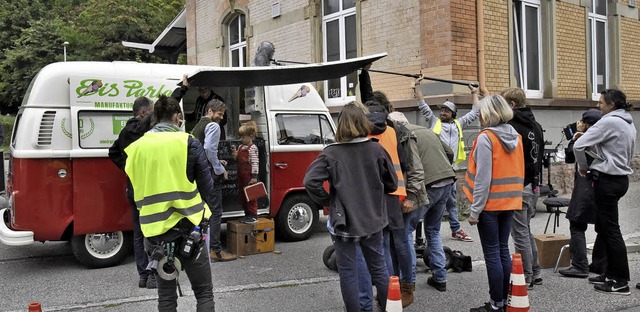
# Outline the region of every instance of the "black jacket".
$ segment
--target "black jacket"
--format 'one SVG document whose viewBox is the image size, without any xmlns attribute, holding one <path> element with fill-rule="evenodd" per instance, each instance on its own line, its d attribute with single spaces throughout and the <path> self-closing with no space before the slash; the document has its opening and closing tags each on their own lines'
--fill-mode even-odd
<svg viewBox="0 0 640 312">
<path fill-rule="evenodd" d="M 187 177 L 191 183 L 195 180 L 199 192 L 202 198 L 212 210 L 214 206 L 214 199 L 213 192 L 214 182 L 211 173 L 212 171 L 205 153 L 204 149 L 198 140 L 190 136 L 188 143 L 187 168 Z"/>
<path fill-rule="evenodd" d="M 575 167 L 574 180 L 574 185 L 569 206 L 567 210 L 566 217 L 570 221 L 595 224 L 596 218 L 596 212 L 597 208 L 595 202 L 595 192 L 593 186 L 593 177 L 589 171 L 585 178 L 579 175 L 576 163 Z M 575 156 L 573 150 L 573 139 L 565 150 L 565 163 L 575 163 Z M 588 156 L 588 163 L 592 162 L 592 158 Z"/>
<path fill-rule="evenodd" d="M 543 130 L 540 124 L 535 119 L 534 115 L 529 107 L 517 108 L 513 109 L 514 115 L 513 119 L 508 123 L 522 136 L 525 168 L 524 185 L 532 183 L 534 188 L 536 187 L 539 181 L 538 176 L 542 169 L 544 142 Z"/>
<path fill-rule="evenodd" d="M 381 145 L 372 141 L 364 139 L 355 139 L 354 142 L 328 145 L 318 157 L 308 168 L 304 178 L 304 186 L 311 198 L 317 203 L 330 208 L 330 222 L 336 236 L 345 237 L 362 237 L 370 235 L 382 230 L 388 224 L 385 206 L 385 197 L 390 197 L 386 194 L 397 190 L 397 177 L 390 157 Z M 329 181 L 329 193 L 325 190 L 323 185 L 325 181 Z"/>
</svg>

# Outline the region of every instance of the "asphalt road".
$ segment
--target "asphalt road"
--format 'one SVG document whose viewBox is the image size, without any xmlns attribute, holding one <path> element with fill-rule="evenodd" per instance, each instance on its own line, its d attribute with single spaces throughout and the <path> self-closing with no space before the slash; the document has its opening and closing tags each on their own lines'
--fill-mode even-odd
<svg viewBox="0 0 640 312">
<path fill-rule="evenodd" d="M 29 302 L 41 302 L 44 311 L 156 311 L 156 291 L 137 288 L 137 278 L 133 256 L 121 265 L 113 268 L 89 270 L 80 266 L 73 257 L 67 243 L 38 243 L 29 246 L 11 247 L 0 245 L 0 279 L 2 286 L 0 293 L 0 311 L 26 311 Z M 322 253 L 331 241 L 321 221 L 315 233 L 308 241 L 292 243 L 276 242 L 276 249 L 281 252 L 248 256 L 231 262 L 212 264 L 216 306 L 218 311 L 343 311 L 337 273 L 329 270 L 322 264 Z M 466 311 L 488 300 L 488 289 L 484 264 L 476 227 L 463 223 L 463 229 L 476 240 L 470 243 L 454 241 L 449 238 L 450 231 L 446 222 L 442 224 L 443 244 L 472 256 L 474 263 L 473 272 L 448 274 L 447 292 L 441 293 L 426 284 L 427 274 L 422 260 L 418 259 L 416 291 L 416 301 L 403 311 Z M 553 273 L 553 269 L 543 269 L 544 285 L 535 287 L 529 294 L 532 311 L 640 311 L 640 290 L 632 288 L 630 296 L 619 296 L 597 293 L 586 280 L 565 278 Z M 629 193 L 621 200 L 620 221 L 622 230 L 629 242 L 637 242 L 640 237 L 640 182 L 632 183 Z M 180 280 L 186 296 L 179 299 L 179 311 L 195 311 L 195 301 L 186 276 L 181 274 Z M 640 280 L 640 253 L 629 253 L 632 287 Z M 531 221 L 535 233 L 542 233 L 548 216 L 540 204 L 539 214 Z M 568 221 L 563 218 L 557 233 L 569 235 Z M 589 228 L 587 240 L 592 243 L 596 234 Z"/>
</svg>

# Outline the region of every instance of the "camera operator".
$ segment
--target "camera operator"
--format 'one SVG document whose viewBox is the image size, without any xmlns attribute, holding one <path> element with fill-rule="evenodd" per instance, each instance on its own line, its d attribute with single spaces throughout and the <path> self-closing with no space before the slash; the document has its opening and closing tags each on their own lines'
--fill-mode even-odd
<svg viewBox="0 0 640 312">
<path fill-rule="evenodd" d="M 595 224 L 596 215 L 596 210 L 592 178 L 590 174 L 585 177 L 580 176 L 576 165 L 574 184 L 571 199 L 566 215 L 570 222 L 570 232 L 571 238 L 570 243 L 571 265 L 568 269 L 559 270 L 560 274 L 567 277 L 587 278 L 590 271 L 599 274 L 604 273 L 603 268 L 606 262 L 606 256 L 604 253 L 602 237 L 598 235 L 593 249 L 592 264 L 588 264 L 585 234 L 588 224 Z M 573 133 L 568 146 L 565 150 L 565 163 L 575 163 L 575 156 L 573 150 L 573 146 L 576 140 L 582 136 L 585 132 L 601 118 L 601 114 L 599 110 L 595 109 L 591 109 L 583 113 L 582 118 L 575 125 L 575 131 L 565 130 L 565 135 L 569 136 Z M 573 128 L 574 124 L 570 124 L 564 129 L 569 129 Z M 593 159 L 588 156 L 588 163 L 591 163 Z"/>
</svg>

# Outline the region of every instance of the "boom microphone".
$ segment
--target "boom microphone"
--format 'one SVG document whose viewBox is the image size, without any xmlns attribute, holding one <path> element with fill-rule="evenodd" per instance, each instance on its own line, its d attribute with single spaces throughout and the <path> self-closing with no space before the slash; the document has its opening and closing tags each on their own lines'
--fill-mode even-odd
<svg viewBox="0 0 640 312">
<path fill-rule="evenodd" d="M 257 49 L 256 54 L 254 58 L 254 66 L 269 66 L 275 52 L 275 47 L 271 42 L 267 41 L 262 41 L 259 45 Z"/>
</svg>

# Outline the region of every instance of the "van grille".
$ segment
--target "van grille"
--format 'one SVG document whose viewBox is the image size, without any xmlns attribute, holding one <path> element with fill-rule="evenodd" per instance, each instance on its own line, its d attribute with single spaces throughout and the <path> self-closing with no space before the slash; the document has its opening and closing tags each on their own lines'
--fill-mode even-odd
<svg viewBox="0 0 640 312">
<path fill-rule="evenodd" d="M 45 111 L 42 118 L 39 131 L 37 144 L 40 146 L 46 146 L 51 145 L 52 141 L 53 131 L 56 111 Z"/>
</svg>

